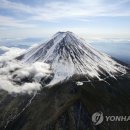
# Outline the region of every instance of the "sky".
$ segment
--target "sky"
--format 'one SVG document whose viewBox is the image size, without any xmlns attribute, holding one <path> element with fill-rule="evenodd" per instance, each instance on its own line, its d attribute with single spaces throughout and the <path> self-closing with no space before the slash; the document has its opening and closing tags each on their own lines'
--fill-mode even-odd
<svg viewBox="0 0 130 130">
<path fill-rule="evenodd" d="M 14 38 L 37 37 L 49 37 L 59 31 L 71 31 L 79 35 L 84 38 L 97 39 L 130 39 L 130 0 L 0 0 L 0 38 Z"/>
</svg>

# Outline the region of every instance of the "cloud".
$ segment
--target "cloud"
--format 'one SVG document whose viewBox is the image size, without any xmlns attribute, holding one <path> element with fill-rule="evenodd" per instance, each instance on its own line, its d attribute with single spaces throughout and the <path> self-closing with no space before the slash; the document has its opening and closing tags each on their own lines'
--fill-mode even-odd
<svg viewBox="0 0 130 130">
<path fill-rule="evenodd" d="M 41 84 L 34 82 L 30 83 L 26 83 L 20 86 L 19 86 L 15 84 L 12 84 L 14 83 L 10 81 L 6 78 L 2 77 L 0 77 L 0 81 L 1 85 L 0 83 L 0 89 L 2 89 L 10 93 L 10 94 L 15 93 L 25 93 L 32 94 L 32 93 L 37 91 L 41 89 Z"/>
<path fill-rule="evenodd" d="M 78 0 L 70 2 L 66 1 L 52 1 L 47 3 L 47 2 L 40 5 L 32 6 L 25 4 L 14 2 L 7 0 L 1 0 L 1 2 L 0 7 L 3 8 L 8 9 L 19 12 L 30 14 L 30 16 L 26 19 L 30 21 L 32 20 L 45 21 L 53 21 L 58 20 L 64 18 L 80 18 L 82 19 L 87 17 L 108 16 L 130 16 L 130 9 L 127 7 L 126 7 L 129 2 L 130 4 L 130 0 L 115 0 L 115 2 L 111 1 L 109 2 L 105 0 L 96 0 L 92 1 L 88 0 Z M 125 7 L 127 8 L 122 8 Z"/>
<path fill-rule="evenodd" d="M 14 59 L 17 55 L 18 57 L 20 53 L 15 52 L 16 51 L 16 47 L 14 52 L 14 49 L 15 48 L 9 48 L 11 49 L 4 47 L 0 47 L 7 51 L 5 54 L 1 55 L 0 58 L 0 89 L 4 90 L 10 93 L 26 93 L 30 94 L 37 91 L 41 90 L 43 83 L 43 81 L 41 86 L 41 81 L 52 77 L 52 73 L 48 64 L 41 62 L 36 62 L 32 64 L 26 64 L 21 62 Z M 20 52 L 20 50 L 20 49 L 17 48 L 19 52 Z M 23 50 L 21 50 L 21 52 L 23 52 Z"/>
<path fill-rule="evenodd" d="M 27 23 L 23 20 L 18 20 L 15 18 L 10 17 L 8 16 L 4 16 L 0 15 L 0 26 L 8 26 L 12 27 L 25 28 L 31 28 L 36 26 L 33 24 L 29 24 Z"/>
<path fill-rule="evenodd" d="M 0 56 L 0 61 L 3 61 L 10 60 L 20 55 L 25 52 L 25 49 L 22 49 L 14 47 L 9 48 L 4 46 L 0 46 L 0 49 L 6 52 Z"/>
<path fill-rule="evenodd" d="M 130 14 L 130 10 L 129 6 L 130 4 L 130 0 L 95 0 L 60 0 L 54 0 L 44 1 L 40 0 L 40 2 L 36 0 L 30 1 L 20 1 L 12 0 L 14 1 L 8 0 L 0 0 L 0 9 L 2 10 L 0 14 L 0 26 L 1 24 L 0 31 L 0 36 L 3 37 L 7 36 L 8 37 L 30 37 L 34 36 L 39 37 L 43 36 L 48 37 L 48 35 L 55 33 L 55 32 L 60 30 L 63 31 L 65 27 L 65 32 L 66 30 L 75 31 L 76 29 L 76 33 L 82 32 L 86 33 L 85 35 L 87 36 L 92 33 L 97 35 L 97 33 L 103 35 L 104 37 L 104 34 L 108 35 L 108 33 L 115 34 L 119 37 L 125 37 L 129 37 L 129 28 L 128 24 Z M 11 28 L 11 32 L 12 33 L 8 32 L 9 28 L 10 26 Z M 129 17 L 124 17 L 124 16 L 128 16 Z"/>
<path fill-rule="evenodd" d="M 42 78 L 43 78 L 50 74 L 52 72 L 48 69 L 50 69 L 50 66 L 48 64 L 41 62 L 35 62 L 35 63 L 27 65 L 28 64 L 22 64 L 22 67 L 21 67 L 12 74 L 13 80 L 19 82 L 25 78 L 31 78 L 29 79 L 33 80 L 37 82 L 40 82 Z"/>
<path fill-rule="evenodd" d="M 41 80 L 51 76 L 51 72 L 48 64 L 37 62 L 31 65 L 24 64 L 22 63 L 17 62 L 19 61 L 11 60 L 13 61 L 3 62 L 5 63 L 1 64 L 0 71 L 0 89 L 4 90 L 10 93 L 26 93 L 30 94 L 37 91 L 41 90 L 42 86 L 41 84 Z"/>
<path fill-rule="evenodd" d="M 6 0 L 0 0 L 1 4 L 0 5 L 1 8 L 5 8 L 6 10 L 6 8 L 15 10 L 25 12 L 27 13 L 31 13 L 32 9 L 32 8 L 26 5 L 21 3 L 17 3 L 12 1 Z"/>
</svg>

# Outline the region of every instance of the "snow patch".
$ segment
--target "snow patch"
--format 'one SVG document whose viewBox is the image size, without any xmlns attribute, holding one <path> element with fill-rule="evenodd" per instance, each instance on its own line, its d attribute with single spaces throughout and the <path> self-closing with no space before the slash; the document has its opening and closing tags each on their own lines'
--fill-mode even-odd
<svg viewBox="0 0 130 130">
<path fill-rule="evenodd" d="M 95 49 L 89 44 L 85 42 L 86 41 L 82 39 L 77 36 L 71 32 L 58 32 L 49 40 L 45 43 L 38 46 L 27 52 L 23 57 L 23 62 L 28 63 L 33 63 L 37 61 L 38 61 L 50 64 L 52 70 L 54 74 L 54 77 L 50 84 L 51 85 L 61 82 L 67 79 L 68 79 L 74 75 L 85 75 L 89 81 L 91 78 L 96 78 L 100 80 L 102 76 L 106 77 L 107 76 L 113 77 L 117 76 L 121 74 L 126 74 L 126 67 L 118 63 L 109 56 L 106 54 L 100 52 Z"/>
<path fill-rule="evenodd" d="M 81 86 L 85 83 L 79 81 L 77 82 L 76 83 L 77 86 Z"/>
</svg>

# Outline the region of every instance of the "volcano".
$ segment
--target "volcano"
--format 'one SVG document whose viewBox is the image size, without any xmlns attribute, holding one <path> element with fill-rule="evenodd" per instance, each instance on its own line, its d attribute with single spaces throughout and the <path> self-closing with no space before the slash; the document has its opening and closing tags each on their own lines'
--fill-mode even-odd
<svg viewBox="0 0 130 130">
<path fill-rule="evenodd" d="M 22 57 L 22 61 L 30 64 L 35 62 L 38 61 L 47 63 L 51 65 L 51 68 L 54 74 L 54 76 L 53 81 L 50 83 L 53 84 L 66 80 L 75 75 L 85 76 L 87 81 L 88 81 L 94 78 L 101 80 L 102 78 L 107 76 L 114 77 L 122 74 L 126 74 L 126 67 L 118 63 L 109 56 L 96 50 L 82 39 L 75 35 L 74 33 L 68 31 L 66 32 L 59 32 L 54 35 L 50 40 L 45 43 L 38 46 L 29 51 L 25 54 Z"/>
<path fill-rule="evenodd" d="M 73 33 L 68 31 L 66 32 L 58 32 L 51 38 L 48 41 L 29 50 L 25 53 L 16 58 L 20 62 L 28 64 L 32 64 L 36 62 L 41 62 L 49 64 L 51 68 L 53 74 L 51 79 L 46 84 L 46 85 L 42 83 L 44 80 L 39 81 L 42 85 L 42 89 L 39 91 L 29 95 L 27 94 L 9 94 L 5 91 L 1 90 L 0 93 L 0 130 L 126 130 L 130 129 L 130 125 L 129 121 L 106 121 L 104 116 L 130 116 L 130 72 L 128 67 L 123 63 L 115 59 L 110 56 L 95 49 L 90 45 Z M 97 125 L 98 119 L 92 120 L 92 116 L 95 112 L 102 113 L 104 120 Z"/>
</svg>

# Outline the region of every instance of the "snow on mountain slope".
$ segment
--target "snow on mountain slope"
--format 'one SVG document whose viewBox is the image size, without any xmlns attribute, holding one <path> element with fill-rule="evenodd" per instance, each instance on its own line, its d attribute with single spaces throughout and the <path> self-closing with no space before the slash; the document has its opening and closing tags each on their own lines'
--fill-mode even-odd
<svg viewBox="0 0 130 130">
<path fill-rule="evenodd" d="M 124 74 L 126 73 L 126 67 L 118 63 L 109 56 L 96 50 L 88 44 L 82 39 L 77 36 L 71 32 L 67 31 L 68 32 L 59 32 L 55 34 L 52 38 L 45 43 L 38 46 L 30 50 L 22 56 L 22 61 L 30 64 L 35 62 L 38 61 L 47 63 L 51 65 L 51 68 L 54 74 L 54 78 L 51 82 L 51 85 L 69 78 L 74 75 L 85 75 L 88 80 L 95 77 L 96 78 L 100 79 L 101 75 L 106 76 L 111 76 L 113 77 L 117 75 Z"/>
</svg>

